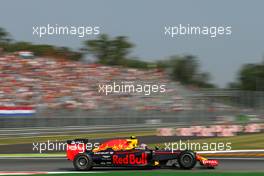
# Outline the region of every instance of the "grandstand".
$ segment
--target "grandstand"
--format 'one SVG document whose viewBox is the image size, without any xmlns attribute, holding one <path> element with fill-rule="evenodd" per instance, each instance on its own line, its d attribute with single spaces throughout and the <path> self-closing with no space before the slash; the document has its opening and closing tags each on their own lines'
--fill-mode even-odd
<svg viewBox="0 0 264 176">
<path fill-rule="evenodd" d="M 10 55 L 0 57 L 0 107 L 30 107 L 34 109 L 33 118 L 44 119 L 37 122 L 40 126 L 50 122 L 46 118 L 52 119 L 61 118 L 75 118 L 73 119 L 90 118 L 86 120 L 68 120 L 66 125 L 79 124 L 104 124 L 104 119 L 109 118 L 113 124 L 119 124 L 144 123 L 152 120 L 161 123 L 182 123 L 217 122 L 227 120 L 235 120 L 230 117 L 234 117 L 244 112 L 239 107 L 232 105 L 228 105 L 224 102 L 213 99 L 204 92 L 193 88 L 181 85 L 179 82 L 174 82 L 169 79 L 166 73 L 157 69 L 144 70 L 125 68 L 117 66 L 112 67 L 95 64 L 88 64 L 81 62 L 58 59 L 46 58 L 23 59 L 15 56 Z M 116 80 L 150 82 L 166 84 L 166 92 L 148 95 L 134 93 L 122 94 L 115 94 L 103 95 L 98 93 L 98 83 L 108 83 Z M 28 118 L 20 118 L 22 124 L 30 126 L 35 121 Z M 2 124 L 9 126 L 9 118 L 5 119 L 1 117 Z M 55 125 L 61 124 L 63 120 L 51 121 Z M 248 110 L 247 113 L 257 112 Z M 12 122 L 10 126 L 15 126 Z"/>
<path fill-rule="evenodd" d="M 0 81 L 1 85 L 0 92 L 0 102 L 2 106 L 31 106 L 37 109 L 72 109 L 95 110 L 100 108 L 100 110 L 118 110 L 122 109 L 145 110 L 151 109 L 152 110 L 171 111 L 184 109 L 182 102 L 183 97 L 177 94 L 176 85 L 171 85 L 165 74 L 155 69 L 145 71 L 133 69 L 127 69 L 119 67 L 112 67 L 93 64 L 85 64 L 80 62 L 76 62 L 63 60 L 56 60 L 48 58 L 37 58 L 33 60 L 17 58 L 16 56 L 0 57 Z M 135 80 L 148 81 L 168 84 L 168 91 L 170 95 L 162 96 L 157 95 L 153 96 L 136 95 L 136 96 L 128 94 L 115 96 L 117 95 L 101 96 L 98 92 L 98 83 L 114 81 L 112 80 Z"/>
</svg>

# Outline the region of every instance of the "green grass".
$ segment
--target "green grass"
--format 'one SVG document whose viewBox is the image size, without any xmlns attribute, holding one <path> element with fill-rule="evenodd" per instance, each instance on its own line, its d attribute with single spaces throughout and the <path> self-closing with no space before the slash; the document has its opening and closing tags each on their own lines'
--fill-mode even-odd
<svg viewBox="0 0 264 176">
<path fill-rule="evenodd" d="M 232 172 L 227 173 L 223 172 L 197 172 L 193 171 L 191 172 L 189 171 L 185 172 L 163 171 L 153 171 L 149 172 L 143 171 L 132 171 L 130 172 L 114 172 L 96 173 L 81 173 L 75 174 L 77 173 L 67 174 L 60 174 L 58 175 L 61 176 L 76 176 L 74 175 L 82 176 L 86 176 L 90 175 L 97 176 L 176 176 L 174 175 L 179 176 L 263 176 L 264 173 L 258 173 L 254 172 L 248 173 L 241 173 L 237 172 L 231 173 Z M 59 174 L 48 174 L 51 175 L 57 175 Z"/>
</svg>

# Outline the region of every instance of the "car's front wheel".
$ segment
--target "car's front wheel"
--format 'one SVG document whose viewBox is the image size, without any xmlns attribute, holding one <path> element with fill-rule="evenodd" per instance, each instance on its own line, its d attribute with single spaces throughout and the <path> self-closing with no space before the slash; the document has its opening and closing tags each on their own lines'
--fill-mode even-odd
<svg viewBox="0 0 264 176">
<path fill-rule="evenodd" d="M 195 153 L 191 151 L 183 151 L 185 152 L 181 152 L 180 156 L 179 154 L 178 162 L 181 168 L 186 169 L 192 169 L 196 164 L 196 162 Z"/>
<path fill-rule="evenodd" d="M 74 159 L 73 164 L 75 169 L 79 171 L 83 171 L 86 170 L 84 171 L 91 170 L 92 168 L 92 159 L 89 155 L 82 153 L 80 154 L 78 154 Z"/>
</svg>

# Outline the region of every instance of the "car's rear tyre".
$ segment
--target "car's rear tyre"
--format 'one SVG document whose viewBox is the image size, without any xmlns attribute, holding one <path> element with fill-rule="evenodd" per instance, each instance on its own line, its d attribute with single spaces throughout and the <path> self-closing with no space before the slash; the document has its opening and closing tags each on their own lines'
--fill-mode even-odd
<svg viewBox="0 0 264 176">
<path fill-rule="evenodd" d="M 192 169 L 196 164 L 196 162 L 195 153 L 191 151 L 184 151 L 179 155 L 178 162 L 179 164 L 182 169 Z"/>
<path fill-rule="evenodd" d="M 79 171 L 84 171 L 91 170 L 93 165 L 92 159 L 89 155 L 85 154 L 81 153 L 83 154 L 78 154 L 74 159 L 73 164 L 75 169 Z"/>
</svg>

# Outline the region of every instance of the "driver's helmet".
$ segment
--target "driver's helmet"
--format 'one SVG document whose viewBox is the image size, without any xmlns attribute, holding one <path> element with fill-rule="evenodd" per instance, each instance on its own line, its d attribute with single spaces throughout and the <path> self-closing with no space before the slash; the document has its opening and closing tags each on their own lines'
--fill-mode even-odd
<svg viewBox="0 0 264 176">
<path fill-rule="evenodd" d="M 138 146 L 138 140 L 135 136 L 131 136 L 130 139 L 127 139 L 127 143 L 128 143 L 130 147 L 128 148 L 134 148 Z"/>
<path fill-rule="evenodd" d="M 136 136 L 130 136 L 130 139 L 136 139 Z"/>
</svg>

